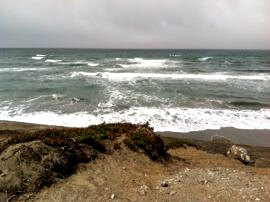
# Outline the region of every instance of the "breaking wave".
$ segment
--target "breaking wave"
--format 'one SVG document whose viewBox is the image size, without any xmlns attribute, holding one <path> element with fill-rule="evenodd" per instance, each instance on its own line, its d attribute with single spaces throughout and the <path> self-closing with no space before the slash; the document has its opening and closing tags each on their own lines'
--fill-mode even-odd
<svg viewBox="0 0 270 202">
<path fill-rule="evenodd" d="M 204 57 L 197 59 L 200 61 L 207 61 L 211 59 L 213 59 L 213 57 Z"/>
<path fill-rule="evenodd" d="M 55 63 L 62 62 L 62 60 L 56 60 L 50 59 L 46 59 L 45 62 L 48 63 Z"/>
<path fill-rule="evenodd" d="M 47 55 L 37 54 L 35 55 L 37 56 L 33 56 L 32 59 L 36 60 L 40 60 L 45 58 L 46 56 Z"/>
<path fill-rule="evenodd" d="M 117 64 L 120 66 L 124 68 L 136 67 L 137 68 L 154 68 L 167 67 L 168 65 L 168 60 L 164 59 L 157 59 L 155 60 L 151 59 L 135 58 L 133 59 L 128 59 L 129 64 Z"/>
<path fill-rule="evenodd" d="M 93 67 L 95 67 L 99 65 L 100 64 L 96 63 L 88 62 L 87 65 Z"/>
<path fill-rule="evenodd" d="M 233 127 L 241 129 L 270 129 L 270 110 L 268 109 L 256 110 L 258 111 L 250 110 L 234 110 L 216 109 L 194 108 L 156 108 L 136 107 L 132 107 L 127 110 L 116 112 L 90 114 L 86 112 L 81 112 L 70 114 L 60 114 L 53 112 L 40 112 L 21 114 L 16 114 L 1 110 L 0 113 L 0 120 L 19 121 L 32 123 L 64 126 L 73 127 L 86 127 L 89 125 L 99 124 L 104 122 L 109 123 L 121 122 L 142 123 L 149 122 L 151 127 L 154 127 L 154 131 L 164 131 L 183 132 L 196 131 L 210 129 L 219 129 L 223 127 Z"/>
<path fill-rule="evenodd" d="M 96 77 L 104 78 L 106 79 L 118 81 L 128 81 L 134 79 L 145 79 L 149 78 L 162 79 L 172 79 L 176 80 L 193 79 L 201 80 L 216 81 L 222 81 L 230 79 L 241 80 L 260 80 L 264 81 L 266 80 L 270 80 L 270 75 L 244 75 L 238 76 L 238 75 L 216 74 L 172 74 L 150 73 L 122 73 L 102 72 L 72 72 L 70 76 L 72 77 L 72 78 L 77 76 Z"/>
</svg>

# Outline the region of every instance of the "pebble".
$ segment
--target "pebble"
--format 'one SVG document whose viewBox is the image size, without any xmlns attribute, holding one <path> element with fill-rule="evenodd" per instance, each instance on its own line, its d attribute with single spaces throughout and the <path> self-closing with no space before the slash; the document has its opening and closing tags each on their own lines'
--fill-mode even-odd
<svg viewBox="0 0 270 202">
<path fill-rule="evenodd" d="M 115 194 L 112 194 L 111 197 L 111 199 L 114 199 L 115 198 Z"/>
<path fill-rule="evenodd" d="M 170 195 L 174 195 L 178 192 L 175 191 L 172 191 L 168 194 Z"/>
<path fill-rule="evenodd" d="M 143 185 L 138 189 L 138 193 L 141 195 L 146 195 L 147 193 L 148 188 L 149 190 L 148 186 L 144 185 Z"/>
</svg>

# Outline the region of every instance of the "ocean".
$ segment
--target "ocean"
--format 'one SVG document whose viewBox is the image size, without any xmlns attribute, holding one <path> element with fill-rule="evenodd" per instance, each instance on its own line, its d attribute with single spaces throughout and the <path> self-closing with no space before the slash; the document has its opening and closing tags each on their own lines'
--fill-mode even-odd
<svg viewBox="0 0 270 202">
<path fill-rule="evenodd" d="M 216 50 L 112 50 L 90 49 L 0 49 L 0 120 L 16 121 L 74 127 L 84 127 L 95 124 L 119 122 L 144 123 L 148 122 L 155 131 L 166 131 L 181 132 L 198 131 L 208 129 L 218 129 L 224 127 L 232 127 L 244 129 L 270 129 L 270 51 Z"/>
</svg>

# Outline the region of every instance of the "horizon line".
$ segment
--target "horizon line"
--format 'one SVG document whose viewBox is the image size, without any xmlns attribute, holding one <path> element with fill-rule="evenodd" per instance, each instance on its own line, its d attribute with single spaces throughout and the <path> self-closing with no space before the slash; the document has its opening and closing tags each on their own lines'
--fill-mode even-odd
<svg viewBox="0 0 270 202">
<path fill-rule="evenodd" d="M 0 49 L 76 49 L 95 50 L 239 50 L 256 51 L 270 51 L 270 48 L 260 48 L 262 49 L 254 48 L 89 48 L 81 47 L 83 48 L 75 47 L 0 47 Z"/>
</svg>

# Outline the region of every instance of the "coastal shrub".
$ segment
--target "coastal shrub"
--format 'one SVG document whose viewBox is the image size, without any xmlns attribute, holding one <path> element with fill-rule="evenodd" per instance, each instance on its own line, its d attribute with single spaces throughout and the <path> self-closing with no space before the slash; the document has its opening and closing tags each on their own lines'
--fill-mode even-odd
<svg viewBox="0 0 270 202">
<path fill-rule="evenodd" d="M 133 132 L 128 135 L 124 142 L 128 147 L 129 148 L 134 151 L 138 151 L 141 150 L 153 160 L 157 160 L 162 158 L 166 156 L 166 151 L 164 145 L 163 140 L 157 135 L 149 128 L 144 128 L 142 127 Z"/>
<path fill-rule="evenodd" d="M 127 123 L 117 123 L 113 124 L 103 124 L 90 126 L 86 128 L 59 128 L 40 130 L 40 131 L 16 134 L 9 139 L 5 144 L 0 144 L 0 153 L 10 145 L 38 140 L 40 140 L 46 144 L 50 146 L 57 147 L 62 147 L 66 148 L 73 147 L 81 143 L 89 145 L 98 150 L 103 152 L 106 150 L 103 144 L 103 140 L 113 140 L 117 137 L 122 134 L 128 134 L 137 129 L 140 125 L 136 125 Z"/>
</svg>

